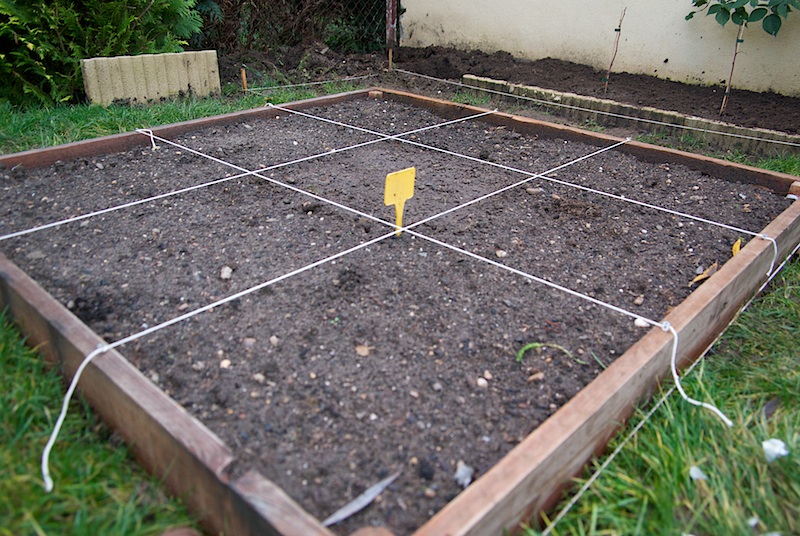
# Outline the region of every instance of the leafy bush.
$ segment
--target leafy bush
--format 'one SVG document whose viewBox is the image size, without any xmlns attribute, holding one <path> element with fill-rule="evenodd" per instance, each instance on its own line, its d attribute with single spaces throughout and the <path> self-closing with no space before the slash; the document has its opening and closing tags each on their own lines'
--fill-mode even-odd
<svg viewBox="0 0 800 536">
<path fill-rule="evenodd" d="M 714 15 L 717 22 L 724 27 L 729 20 L 736 25 L 745 25 L 750 22 L 761 22 L 763 30 L 774 36 L 779 32 L 783 22 L 793 9 L 800 10 L 800 0 L 692 0 L 693 6 L 698 9 L 685 16 L 688 21 L 698 12 L 705 11 L 707 15 Z"/>
<path fill-rule="evenodd" d="M 187 39 L 200 30 L 202 22 L 199 14 L 194 9 L 196 0 L 0 0 L 0 95 L 16 105 L 38 103 L 48 105 L 59 102 L 80 100 L 84 91 L 79 60 L 94 57 L 182 51 Z"/>
</svg>

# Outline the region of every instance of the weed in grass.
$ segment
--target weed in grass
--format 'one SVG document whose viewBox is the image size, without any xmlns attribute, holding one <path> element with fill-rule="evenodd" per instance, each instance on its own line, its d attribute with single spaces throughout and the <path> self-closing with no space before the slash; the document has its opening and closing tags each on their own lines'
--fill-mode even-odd
<svg viewBox="0 0 800 536">
<path fill-rule="evenodd" d="M 170 528 L 194 525 L 183 506 L 165 495 L 158 482 L 144 474 L 136 465 L 126 448 L 93 416 L 85 403 L 75 399 L 61 437 L 53 453 L 53 465 L 57 484 L 53 493 L 45 494 L 39 474 L 39 457 L 54 423 L 53 411 L 60 406 L 63 393 L 60 376 L 56 370 L 45 368 L 40 355 L 25 346 L 17 331 L 8 324 L 4 315 L 0 315 L 0 405 L 4 410 L 4 417 L 0 422 L 0 467 L 4 468 L 0 484 L 0 536 L 31 534 L 118 535 L 156 535 Z"/>
</svg>

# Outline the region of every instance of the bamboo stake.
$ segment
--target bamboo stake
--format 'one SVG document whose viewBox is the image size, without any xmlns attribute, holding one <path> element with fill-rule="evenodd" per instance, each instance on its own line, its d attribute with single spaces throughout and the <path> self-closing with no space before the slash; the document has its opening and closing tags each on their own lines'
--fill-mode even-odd
<svg viewBox="0 0 800 536">
<path fill-rule="evenodd" d="M 606 76 L 604 79 L 604 94 L 608 93 L 607 92 L 612 67 L 618 52 L 619 44 L 621 33 L 621 28 L 624 17 L 626 13 L 627 7 L 622 10 L 620 17 L 618 25 L 615 29 L 616 35 L 612 58 L 609 65 Z"/>
<path fill-rule="evenodd" d="M 723 115 L 727 107 L 731 91 L 732 79 L 734 73 L 735 63 L 739 50 L 740 45 L 743 41 L 742 37 L 745 25 L 743 23 L 739 25 L 731 68 L 719 114 L 719 115 Z"/>
<path fill-rule="evenodd" d="M 246 70 L 244 66 L 242 66 L 240 70 L 240 74 L 241 78 L 243 93 L 246 94 L 248 89 L 247 85 L 247 81 Z"/>
</svg>

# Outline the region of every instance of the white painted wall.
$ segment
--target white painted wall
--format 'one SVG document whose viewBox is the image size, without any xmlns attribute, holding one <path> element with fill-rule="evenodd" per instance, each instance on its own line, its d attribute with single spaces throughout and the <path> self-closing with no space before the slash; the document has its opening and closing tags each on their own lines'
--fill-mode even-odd
<svg viewBox="0 0 800 536">
<path fill-rule="evenodd" d="M 612 55 L 616 28 L 623 8 L 627 7 L 622 29 L 619 51 L 612 69 L 616 72 L 642 73 L 684 82 L 716 84 L 728 78 L 738 28 L 730 22 L 723 28 L 712 18 L 699 13 L 691 22 L 684 19 L 693 7 L 689 0 L 401 0 L 405 12 L 401 17 L 401 46 L 423 47 L 433 45 L 449 46 L 464 50 L 505 51 L 517 57 L 535 59 L 550 57 L 589 65 L 602 70 L 607 69 Z M 800 97 L 800 13 L 792 12 L 776 37 L 769 36 L 756 22 L 746 29 L 736 64 L 734 87 L 759 91 L 771 91 Z"/>
</svg>

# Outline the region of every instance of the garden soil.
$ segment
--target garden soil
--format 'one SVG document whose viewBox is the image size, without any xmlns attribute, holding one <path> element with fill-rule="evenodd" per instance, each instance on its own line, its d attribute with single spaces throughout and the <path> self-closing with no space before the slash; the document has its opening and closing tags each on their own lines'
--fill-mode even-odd
<svg viewBox="0 0 800 536">
<path fill-rule="evenodd" d="M 588 66 L 550 58 L 533 61 L 516 58 L 505 52 L 488 53 L 440 47 L 400 47 L 395 50 L 394 59 L 397 68 L 438 78 L 455 81 L 468 74 L 612 100 L 636 106 L 647 106 L 736 124 L 740 126 L 765 128 L 800 135 L 800 98 L 767 92 L 759 93 L 736 88 L 735 82 L 727 110 L 722 117 L 719 113 L 725 87 L 724 79 L 718 85 L 694 85 L 658 78 L 658 65 L 650 75 L 623 73 L 612 73 L 606 93 L 602 83 L 607 73 Z M 238 52 L 220 57 L 220 70 L 223 83 L 240 84 L 240 66 L 245 63 L 256 84 L 263 75 L 275 77 L 275 73 L 288 80 L 297 82 L 347 76 L 381 73 L 388 68 L 388 57 L 384 54 L 339 55 L 323 46 L 313 47 L 298 46 L 267 54 L 255 51 Z M 410 90 L 425 90 L 425 84 L 412 80 Z M 396 83 L 408 84 L 408 77 L 398 74 Z M 380 84 L 389 84 L 393 81 L 385 77 Z"/>
<path fill-rule="evenodd" d="M 611 149 L 574 163 L 599 148 L 557 139 L 536 138 L 474 120 L 417 132 L 406 139 L 470 156 L 473 160 L 396 141 L 371 143 L 377 136 L 347 126 L 276 111 L 276 117 L 184 134 L 176 142 L 253 171 L 319 154 L 324 156 L 270 169 L 257 176 L 233 177 L 239 171 L 164 142 L 118 154 L 61 162 L 49 168 L 3 170 L 0 197 L 0 234 L 221 178 L 229 179 L 209 187 L 2 242 L 0 249 L 105 339 L 111 342 L 269 280 L 276 283 L 121 348 L 122 353 L 155 383 L 223 439 L 235 451 L 234 477 L 255 467 L 321 520 L 376 482 L 400 470 L 400 476 L 371 506 L 333 529 L 342 535 L 369 524 L 390 526 L 398 535 L 412 532 L 463 490 L 455 476 L 459 464 L 470 467 L 476 480 L 644 334 L 633 318 L 543 284 L 544 279 L 657 322 L 702 282 L 691 284 L 698 274 L 730 258 L 733 242 L 750 236 L 583 191 L 509 168 L 605 191 L 758 232 L 790 204 L 788 200 L 753 186 L 728 182 L 674 164 L 648 164 Z M 429 112 L 370 98 L 311 110 L 312 114 L 390 135 L 443 122 Z M 405 224 L 427 221 L 396 237 L 393 230 L 394 207 L 383 204 L 385 175 L 409 167 L 417 169 L 414 195 L 405 205 Z M 527 178 L 502 193 L 438 217 L 443 212 Z M 293 189 L 331 200 L 358 212 L 348 211 Z"/>
</svg>

